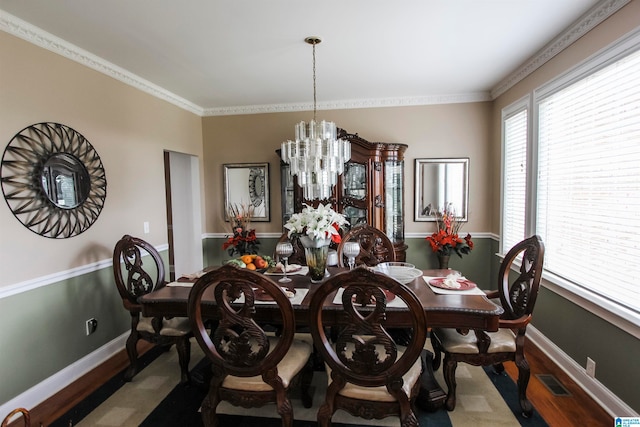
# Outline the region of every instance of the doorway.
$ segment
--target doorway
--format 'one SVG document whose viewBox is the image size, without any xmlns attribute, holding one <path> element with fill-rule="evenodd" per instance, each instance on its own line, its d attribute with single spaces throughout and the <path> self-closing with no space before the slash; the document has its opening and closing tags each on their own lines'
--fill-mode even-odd
<svg viewBox="0 0 640 427">
<path fill-rule="evenodd" d="M 168 151 L 164 151 L 164 159 L 168 238 L 169 248 L 169 281 L 175 281 L 177 277 L 203 270 L 201 201 L 199 161 L 197 156 Z"/>
</svg>

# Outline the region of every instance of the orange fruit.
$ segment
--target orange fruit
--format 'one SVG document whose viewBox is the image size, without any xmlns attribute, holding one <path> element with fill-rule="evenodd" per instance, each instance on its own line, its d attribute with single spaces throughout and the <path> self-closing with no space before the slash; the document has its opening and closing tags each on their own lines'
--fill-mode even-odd
<svg viewBox="0 0 640 427">
<path fill-rule="evenodd" d="M 247 263 L 246 266 L 247 269 L 252 270 L 256 270 L 256 266 L 252 263 Z"/>
<path fill-rule="evenodd" d="M 252 259 L 251 255 L 244 255 L 240 257 L 241 261 L 245 263 L 245 264 L 249 264 L 253 262 L 253 257 Z"/>
</svg>

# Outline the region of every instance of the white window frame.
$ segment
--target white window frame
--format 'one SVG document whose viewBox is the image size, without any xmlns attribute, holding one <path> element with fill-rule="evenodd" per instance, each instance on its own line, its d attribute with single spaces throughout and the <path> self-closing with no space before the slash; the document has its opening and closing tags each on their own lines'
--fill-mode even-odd
<svg viewBox="0 0 640 427">
<path fill-rule="evenodd" d="M 538 136 L 538 106 L 540 101 L 551 94 L 615 62 L 625 56 L 640 49 L 640 27 L 627 35 L 583 61 L 568 71 L 560 75 L 544 85 L 534 90 L 531 95 L 526 96 L 504 108 L 502 114 L 502 159 L 501 170 L 504 174 L 504 126 L 505 120 L 524 108 L 528 108 L 527 191 L 525 227 L 527 235 L 535 234 L 537 164 Z M 588 289 L 566 280 L 547 271 L 543 271 L 542 285 L 581 307 L 600 317 L 636 337 L 640 339 L 640 310 L 634 311 L 612 301 L 602 297 Z M 501 187 L 501 234 L 504 208 L 504 194 Z M 502 255 L 510 248 L 502 248 L 502 238 L 500 248 Z M 501 180 L 501 186 L 504 185 L 504 175 Z"/>
<path fill-rule="evenodd" d="M 502 237 L 505 231 L 504 228 L 505 210 L 508 208 L 505 204 L 505 180 L 504 173 L 506 165 L 506 129 L 505 122 L 514 116 L 524 111 L 527 112 L 527 132 L 526 140 L 527 150 L 526 157 L 527 161 L 526 172 L 527 177 L 531 176 L 531 154 L 530 156 L 532 133 L 532 128 L 531 95 L 526 95 L 503 109 L 502 113 L 501 122 L 502 148 L 501 169 L 502 173 L 500 195 L 501 193 L 501 215 L 500 232 Z M 532 180 L 527 178 L 527 184 L 525 206 L 525 235 L 531 235 L 528 219 L 531 204 L 531 200 L 529 187 Z M 505 242 L 501 238 L 500 245 L 500 250 L 501 254 L 506 254 L 510 248 L 505 246 Z"/>
</svg>

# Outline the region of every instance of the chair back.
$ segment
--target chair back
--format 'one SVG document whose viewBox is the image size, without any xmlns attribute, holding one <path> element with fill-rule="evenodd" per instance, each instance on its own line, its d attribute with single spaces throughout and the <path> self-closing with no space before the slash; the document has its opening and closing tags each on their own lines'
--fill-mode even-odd
<svg viewBox="0 0 640 427">
<path fill-rule="evenodd" d="M 535 304 L 539 288 L 543 266 L 544 254 L 544 245 L 540 236 L 535 235 L 516 244 L 506 255 L 500 267 L 499 274 L 499 292 L 501 304 L 504 310 L 503 319 L 517 319 L 532 314 Z M 511 270 L 512 265 L 521 254 L 521 265 L 517 274 Z"/>
<path fill-rule="evenodd" d="M 306 260 L 305 252 L 299 237 L 294 235 L 290 239 L 287 232 L 286 232 L 281 235 L 278 241 L 278 243 L 290 241 L 293 247 L 293 253 L 288 259 L 288 264 L 307 265 Z M 282 262 L 274 251 L 273 259 Z"/>
<path fill-rule="evenodd" d="M 227 375 L 246 377 L 262 375 L 266 382 L 278 381 L 277 365 L 286 354 L 293 341 L 295 330 L 295 318 L 291 302 L 280 286 L 265 275 L 230 265 L 225 265 L 202 276 L 194 285 L 189 295 L 188 314 L 194 335 L 207 357 L 211 360 L 220 382 Z M 254 320 L 255 306 L 257 300 L 272 300 L 278 308 L 274 311 L 272 320 L 282 325 L 282 330 L 277 342 L 269 340 L 266 331 Z M 203 298 L 206 294 L 208 299 L 214 298 L 218 324 L 210 335 L 206 329 L 206 318 L 203 314 Z M 271 349 L 272 342 L 276 342 L 275 346 Z"/>
<path fill-rule="evenodd" d="M 341 267 L 348 265 L 348 260 L 343 254 L 344 243 L 350 241 L 357 241 L 360 245 L 360 254 L 355 258 L 356 265 L 361 265 L 374 266 L 382 262 L 392 262 L 396 261 L 395 250 L 392 242 L 384 232 L 368 224 L 360 224 L 353 227 L 345 234 L 340 243 L 337 250 L 338 256 L 338 265 Z"/>
<path fill-rule="evenodd" d="M 7 415 L 2 422 L 0 426 L 3 427 L 7 427 L 11 421 L 14 416 L 18 414 L 22 414 L 23 418 L 24 427 L 30 427 L 31 423 L 30 422 L 30 415 L 28 410 L 24 408 L 16 408 Z"/>
<path fill-rule="evenodd" d="M 157 289 L 165 285 L 165 270 L 163 261 L 160 255 L 152 245 L 141 239 L 129 235 L 125 235 L 116 243 L 113 254 L 113 268 L 116 285 L 125 306 L 129 311 L 138 308 L 137 299 L 141 296 Z"/>
<path fill-rule="evenodd" d="M 344 387 L 344 381 L 365 387 L 386 386 L 389 392 L 399 400 L 397 393 L 401 392 L 404 374 L 410 369 L 422 353 L 427 335 L 427 326 L 425 313 L 421 303 L 413 291 L 388 276 L 370 271 L 365 268 L 357 268 L 351 271 L 338 274 L 323 282 L 313 294 L 310 304 L 310 327 L 314 342 L 322 357 L 332 370 L 332 378 Z M 404 351 L 400 351 L 385 326 L 387 301 L 392 298 L 399 298 L 403 300 L 411 314 L 412 324 L 412 337 Z M 325 300 L 329 297 L 333 298 L 333 292 L 343 288 L 341 300 L 343 307 L 343 327 L 338 331 L 335 343 L 330 342 L 325 332 L 323 319 Z"/>
</svg>

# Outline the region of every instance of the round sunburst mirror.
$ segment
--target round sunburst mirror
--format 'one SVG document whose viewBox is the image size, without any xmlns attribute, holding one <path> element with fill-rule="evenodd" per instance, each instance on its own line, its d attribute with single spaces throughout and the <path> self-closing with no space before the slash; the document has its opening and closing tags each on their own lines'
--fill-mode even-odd
<svg viewBox="0 0 640 427">
<path fill-rule="evenodd" d="M 16 218 L 32 232 L 48 238 L 66 238 L 75 236 L 87 230 L 97 219 L 103 207 L 106 196 L 106 178 L 101 159 L 93 147 L 85 137 L 70 127 L 56 123 L 38 123 L 21 130 L 11 140 L 5 149 L 0 168 L 0 176 L 3 194 L 8 205 Z"/>
</svg>

